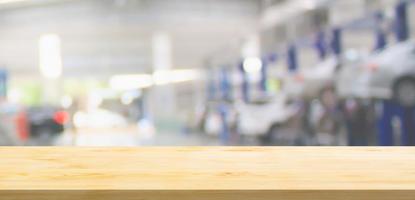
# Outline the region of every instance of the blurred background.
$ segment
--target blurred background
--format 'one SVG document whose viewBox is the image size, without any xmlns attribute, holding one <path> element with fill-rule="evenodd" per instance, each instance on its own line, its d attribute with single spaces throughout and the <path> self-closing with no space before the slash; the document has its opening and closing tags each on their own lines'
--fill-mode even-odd
<svg viewBox="0 0 415 200">
<path fill-rule="evenodd" d="M 411 0 L 0 0 L 0 145 L 122 146 L 183 145 L 316 145 L 368 146 L 415 145 L 415 44 L 413 38 L 415 34 L 415 1 Z"/>
</svg>

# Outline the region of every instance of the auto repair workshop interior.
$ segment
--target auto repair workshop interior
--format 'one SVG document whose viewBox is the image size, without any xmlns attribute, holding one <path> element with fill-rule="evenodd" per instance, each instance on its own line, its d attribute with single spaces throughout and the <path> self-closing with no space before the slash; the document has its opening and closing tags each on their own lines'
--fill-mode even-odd
<svg viewBox="0 0 415 200">
<path fill-rule="evenodd" d="M 0 0 L 0 146 L 106 146 L 263 146 L 415 146 L 415 0 Z"/>
</svg>

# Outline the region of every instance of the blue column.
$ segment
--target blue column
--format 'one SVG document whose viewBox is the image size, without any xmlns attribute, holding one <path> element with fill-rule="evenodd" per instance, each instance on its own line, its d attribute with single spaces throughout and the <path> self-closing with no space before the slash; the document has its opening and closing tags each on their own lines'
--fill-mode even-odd
<svg viewBox="0 0 415 200">
<path fill-rule="evenodd" d="M 400 1 L 396 7 L 395 10 L 396 21 L 395 22 L 395 31 L 396 37 L 398 41 L 404 41 L 408 39 L 409 37 L 408 15 L 407 9 L 408 3 L 409 2 L 404 1 Z"/>
<path fill-rule="evenodd" d="M 276 63 L 278 60 L 278 55 L 275 53 L 271 54 L 270 54 L 268 58 L 268 63 L 272 64 L 270 63 Z"/>
<path fill-rule="evenodd" d="M 332 37 L 330 42 L 330 46 L 332 51 L 336 56 L 340 56 L 342 52 L 342 41 L 341 43 L 342 36 L 342 32 L 340 28 L 334 28 L 333 30 L 332 28 L 332 33 L 331 37 Z"/>
<path fill-rule="evenodd" d="M 394 102 L 387 100 L 382 102 L 382 112 L 380 117 L 378 121 L 378 136 L 380 145 L 389 146 L 394 144 L 393 137 L 393 130 L 391 122 L 393 116 L 399 116 L 401 123 L 401 145 L 415 145 L 415 131 L 414 122 L 415 124 L 414 108 L 405 108 L 398 105 Z M 407 10 L 407 2 L 402 1 L 398 3 L 395 9 L 395 17 L 396 15 L 394 30 L 395 28 L 395 35 L 398 41 L 403 41 L 407 40 L 409 36 L 409 32 Z M 376 17 L 377 22 L 376 31 L 376 40 L 377 42 L 375 47 L 377 51 L 378 50 L 383 49 L 386 45 L 387 41 L 385 31 L 381 29 L 381 25 L 383 17 L 379 12 Z"/>
<path fill-rule="evenodd" d="M 213 69 L 210 69 L 208 73 L 210 75 L 206 78 L 208 78 L 208 84 L 207 82 L 208 86 L 207 85 L 208 100 L 210 101 L 214 100 L 216 96 L 216 86 L 214 78 L 215 74 Z"/>
<path fill-rule="evenodd" d="M 385 100 L 381 102 L 381 109 L 379 114 L 380 114 L 377 122 L 378 134 L 378 145 L 385 146 L 390 146 L 394 145 L 393 129 L 392 124 L 392 118 L 396 109 L 396 105 L 394 105 L 394 103 L 390 101 Z"/>
<path fill-rule="evenodd" d="M 388 100 L 383 100 L 380 102 L 381 109 L 377 121 L 378 144 L 384 146 L 390 146 L 394 145 L 392 121 L 393 116 L 397 114 L 396 111 L 396 104 Z M 382 11 L 375 14 L 375 24 L 374 28 L 375 34 L 375 39 L 376 43 L 374 49 L 376 51 L 384 49 L 386 47 L 387 43 L 385 30 L 383 30 L 382 25 L 384 18 Z"/>
<path fill-rule="evenodd" d="M 401 121 L 401 128 L 402 126 L 401 134 L 402 132 L 401 139 L 401 145 L 406 146 L 415 146 L 415 119 L 414 110 L 415 110 L 412 106 L 412 108 L 401 108 L 401 113 L 399 114 Z"/>
<path fill-rule="evenodd" d="M 374 49 L 376 50 L 380 50 L 385 48 L 387 44 L 387 37 L 386 30 L 383 29 L 384 17 L 383 13 L 379 11 L 375 15 L 375 33 L 376 41 Z"/>
<path fill-rule="evenodd" d="M 320 31 L 317 33 L 316 40 L 314 46 L 317 52 L 318 56 L 320 60 L 324 60 L 326 58 L 327 54 L 327 47 L 325 35 L 326 37 L 326 35 L 324 31 Z"/>
<path fill-rule="evenodd" d="M 229 70 L 225 68 L 222 68 L 221 73 L 221 87 L 222 99 L 225 100 L 231 100 L 232 98 L 231 85 L 229 75 Z"/>
<path fill-rule="evenodd" d="M 297 50 L 295 45 L 290 45 L 287 50 L 287 61 L 288 69 L 290 72 L 294 72 L 297 71 L 298 67 L 298 61 L 297 54 Z"/>
<path fill-rule="evenodd" d="M 401 145 L 410 146 L 415 146 L 415 119 L 414 112 L 415 108 L 411 107 L 400 107 L 401 112 L 399 112 L 399 116 L 401 121 L 401 129 L 402 127 L 401 134 L 402 132 L 401 139 Z M 409 37 L 408 11 L 407 7 L 409 2 L 405 1 L 400 1 L 396 7 L 395 10 L 396 21 L 395 22 L 395 31 L 396 39 L 401 42 L 407 40 Z"/>
</svg>

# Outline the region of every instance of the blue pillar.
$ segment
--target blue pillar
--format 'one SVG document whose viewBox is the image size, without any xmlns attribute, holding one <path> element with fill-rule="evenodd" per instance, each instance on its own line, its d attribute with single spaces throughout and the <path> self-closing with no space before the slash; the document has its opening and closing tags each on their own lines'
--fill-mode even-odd
<svg viewBox="0 0 415 200">
<path fill-rule="evenodd" d="M 376 41 L 374 49 L 377 50 L 381 50 L 385 48 L 387 44 L 387 37 L 386 30 L 383 29 L 384 17 L 383 13 L 379 11 L 375 15 L 375 33 Z"/>
<path fill-rule="evenodd" d="M 274 63 L 278 61 L 278 55 L 274 53 L 272 54 L 270 54 L 268 58 L 268 62 L 270 63 Z"/>
<path fill-rule="evenodd" d="M 221 87 L 222 99 L 225 100 L 231 100 L 232 98 L 231 92 L 232 93 L 231 89 L 231 85 L 229 75 L 229 70 L 225 68 L 222 68 L 221 73 Z"/>
<path fill-rule="evenodd" d="M 401 122 L 401 129 L 402 127 L 401 134 L 402 132 L 401 139 L 401 145 L 410 146 L 415 146 L 415 119 L 414 112 L 415 108 L 411 107 L 400 107 L 400 111 L 398 114 L 400 118 Z M 405 1 L 400 1 L 395 8 L 395 14 L 396 18 L 395 25 L 395 31 L 396 39 L 401 42 L 407 40 L 409 37 L 408 13 L 407 7 L 409 2 Z"/>
<path fill-rule="evenodd" d="M 213 69 L 210 69 L 208 73 L 209 74 L 208 79 L 208 83 L 206 84 L 208 84 L 207 88 L 208 96 L 208 100 L 211 101 L 215 99 L 216 95 L 216 86 L 214 76 L 215 78 L 215 74 Z"/>
<path fill-rule="evenodd" d="M 400 1 L 396 7 L 395 10 L 396 21 L 395 22 L 395 32 L 397 40 L 401 42 L 407 40 L 409 37 L 408 15 L 407 9 L 408 5 L 408 2 L 404 1 Z"/>
<path fill-rule="evenodd" d="M 382 146 L 390 146 L 394 145 L 392 121 L 393 116 L 396 114 L 396 105 L 392 102 L 388 100 L 382 100 L 380 103 L 381 108 L 377 122 L 378 144 Z M 375 24 L 374 28 L 375 34 L 375 39 L 376 43 L 374 49 L 376 51 L 384 49 L 386 47 L 387 43 L 385 30 L 383 30 L 382 25 L 384 18 L 383 13 L 377 12 L 375 15 Z"/>
<path fill-rule="evenodd" d="M 316 50 L 317 50 L 318 56 L 320 60 L 324 60 L 326 58 L 327 54 L 327 47 L 325 35 L 326 37 L 326 35 L 324 31 L 321 31 L 317 33 L 316 40 L 314 45 Z"/>
<path fill-rule="evenodd" d="M 297 54 L 297 50 L 295 45 L 290 45 L 287 50 L 287 61 L 288 69 L 290 72 L 294 72 L 297 71 L 298 67 L 298 61 Z"/>
<path fill-rule="evenodd" d="M 330 42 L 330 46 L 332 51 L 336 56 L 340 56 L 342 52 L 343 48 L 342 47 L 342 41 L 341 43 L 342 36 L 342 32 L 340 28 L 334 28 L 333 30 L 332 28 L 332 33 L 331 37 L 332 37 Z"/>
<path fill-rule="evenodd" d="M 383 146 L 390 146 L 394 145 L 393 129 L 392 124 L 392 118 L 396 109 L 396 105 L 392 102 L 387 100 L 385 100 L 381 102 L 381 109 L 379 114 L 380 114 L 377 122 L 377 126 L 378 130 L 377 129 L 378 135 L 378 145 Z"/>
<path fill-rule="evenodd" d="M 401 123 L 401 145 L 408 145 L 412 146 L 415 145 L 415 129 L 414 122 L 415 124 L 414 108 L 408 108 L 402 107 L 394 102 L 386 100 L 382 102 L 382 112 L 378 121 L 378 131 L 379 145 L 389 146 L 394 144 L 393 137 L 393 130 L 391 122 L 393 116 L 399 116 Z M 398 3 L 395 9 L 395 35 L 398 41 L 404 41 L 408 39 L 409 35 L 408 19 L 407 8 L 407 2 L 402 1 Z M 382 30 L 380 25 L 383 19 L 382 15 L 378 14 L 376 17 L 377 22 L 376 39 L 376 50 L 383 49 L 386 45 L 386 33 Z"/>
<path fill-rule="evenodd" d="M 406 146 L 415 146 L 415 117 L 414 112 L 415 108 L 411 107 L 412 108 L 401 108 L 401 112 L 399 115 L 400 117 L 402 130 L 401 131 L 402 135 L 401 136 L 401 145 Z"/>
</svg>

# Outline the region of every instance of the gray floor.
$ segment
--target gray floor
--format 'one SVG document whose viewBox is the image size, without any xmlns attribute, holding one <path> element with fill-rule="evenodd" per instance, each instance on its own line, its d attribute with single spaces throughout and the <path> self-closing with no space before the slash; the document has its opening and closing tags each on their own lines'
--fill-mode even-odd
<svg viewBox="0 0 415 200">
<path fill-rule="evenodd" d="M 189 133 L 187 134 L 175 132 L 157 132 L 155 135 L 141 134 L 135 131 L 117 131 L 103 132 L 97 131 L 95 132 L 90 130 L 87 132 L 80 131 L 76 134 L 69 131 L 59 136 L 53 144 L 61 146 L 197 146 L 220 145 L 219 140 L 216 138 L 208 137 L 202 134 L 198 133 Z"/>
</svg>

